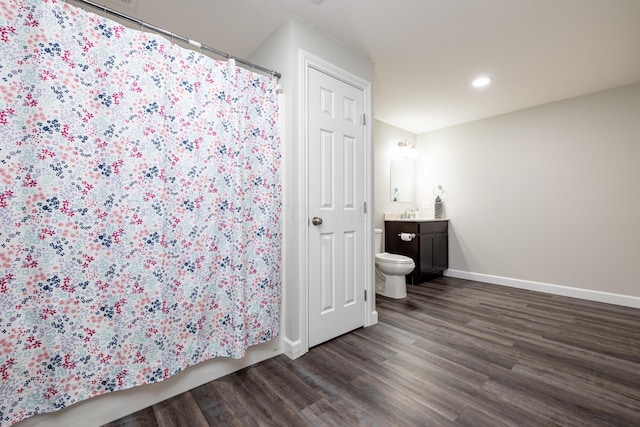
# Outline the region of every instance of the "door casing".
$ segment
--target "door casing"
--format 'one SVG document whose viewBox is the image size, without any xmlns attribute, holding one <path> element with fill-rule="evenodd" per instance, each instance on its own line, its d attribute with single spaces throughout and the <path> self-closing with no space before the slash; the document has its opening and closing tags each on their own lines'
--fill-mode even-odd
<svg viewBox="0 0 640 427">
<path fill-rule="evenodd" d="M 309 87 L 309 69 L 313 68 L 355 87 L 363 91 L 364 97 L 365 124 L 364 135 L 365 156 L 364 179 L 364 197 L 367 207 L 365 215 L 365 272 L 364 276 L 367 299 L 365 303 L 364 323 L 365 327 L 376 324 L 378 320 L 375 308 L 374 267 L 373 238 L 373 202 L 372 139 L 373 118 L 372 113 L 372 83 L 305 51 L 301 50 L 299 55 L 300 61 L 299 92 L 300 96 L 299 103 L 300 114 L 298 131 L 301 144 L 300 157 L 300 165 L 303 184 L 301 188 L 300 200 L 304 201 L 302 218 L 308 219 L 310 208 L 308 204 L 309 184 L 308 160 L 309 146 L 308 113 Z M 300 338 L 298 351 L 300 355 L 308 352 L 309 309 L 308 298 L 310 282 L 308 274 L 309 268 L 309 229 L 306 225 L 300 229 L 303 234 L 301 237 L 304 250 L 301 255 L 300 276 L 304 280 L 300 287 L 299 300 L 300 308 Z"/>
</svg>

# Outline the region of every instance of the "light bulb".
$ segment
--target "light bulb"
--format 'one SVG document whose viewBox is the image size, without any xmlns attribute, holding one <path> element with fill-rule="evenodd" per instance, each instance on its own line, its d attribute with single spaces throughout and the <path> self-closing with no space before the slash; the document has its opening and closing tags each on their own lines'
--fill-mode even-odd
<svg viewBox="0 0 640 427">
<path fill-rule="evenodd" d="M 486 76 L 481 76 L 483 77 L 479 77 L 474 80 L 473 79 L 472 85 L 477 88 L 484 87 L 490 84 L 492 80 L 491 78 Z"/>
</svg>

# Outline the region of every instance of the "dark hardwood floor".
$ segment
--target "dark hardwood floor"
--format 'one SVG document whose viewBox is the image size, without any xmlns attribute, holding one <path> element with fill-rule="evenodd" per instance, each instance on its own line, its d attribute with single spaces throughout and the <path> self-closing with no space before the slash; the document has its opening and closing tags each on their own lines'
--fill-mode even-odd
<svg viewBox="0 0 640 427">
<path fill-rule="evenodd" d="M 428 283 L 408 287 L 408 297 L 400 301 L 378 296 L 379 325 L 360 329 L 318 346 L 296 361 L 281 355 L 237 372 L 114 422 L 107 426 L 489 426 L 640 426 L 640 310 L 450 278 L 438 278 Z"/>
</svg>

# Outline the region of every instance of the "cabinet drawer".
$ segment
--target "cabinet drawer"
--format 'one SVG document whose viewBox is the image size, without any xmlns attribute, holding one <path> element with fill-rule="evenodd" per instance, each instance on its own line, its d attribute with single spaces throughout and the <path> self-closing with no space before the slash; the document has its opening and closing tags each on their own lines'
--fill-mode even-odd
<svg viewBox="0 0 640 427">
<path fill-rule="evenodd" d="M 418 234 L 418 224 L 415 222 L 391 221 L 385 223 L 385 228 L 387 233 L 389 234 L 410 233 Z"/>
<path fill-rule="evenodd" d="M 430 221 L 428 222 L 422 222 L 418 223 L 419 227 L 419 234 L 443 233 L 446 233 L 448 230 L 448 221 Z"/>
</svg>

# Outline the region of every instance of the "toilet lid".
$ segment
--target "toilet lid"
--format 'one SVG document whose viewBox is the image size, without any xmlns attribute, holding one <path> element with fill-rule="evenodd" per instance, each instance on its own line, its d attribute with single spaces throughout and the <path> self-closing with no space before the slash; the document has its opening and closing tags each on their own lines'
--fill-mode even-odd
<svg viewBox="0 0 640 427">
<path fill-rule="evenodd" d="M 385 253 L 375 254 L 376 260 L 383 262 L 387 262 L 395 264 L 414 264 L 413 259 L 403 255 L 395 254 L 388 253 L 384 252 Z"/>
</svg>

